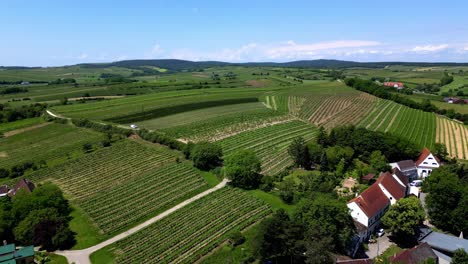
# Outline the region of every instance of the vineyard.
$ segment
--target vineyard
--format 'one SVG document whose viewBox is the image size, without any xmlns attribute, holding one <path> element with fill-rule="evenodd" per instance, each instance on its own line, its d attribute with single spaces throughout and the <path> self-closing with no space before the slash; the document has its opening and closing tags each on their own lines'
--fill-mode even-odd
<svg viewBox="0 0 468 264">
<path fill-rule="evenodd" d="M 177 113 L 162 117 L 138 122 L 138 126 L 148 129 L 162 129 L 171 127 L 188 125 L 192 123 L 199 123 L 210 119 L 217 118 L 221 117 L 225 115 L 233 115 L 240 114 L 244 112 L 254 112 L 264 110 L 265 106 L 259 102 L 254 102 L 252 103 L 245 103 L 204 108 L 191 111 L 187 111 L 179 113 Z"/>
<path fill-rule="evenodd" d="M 27 161 L 38 162 L 42 160 L 48 163 L 59 163 L 76 156 L 83 155 L 82 146 L 85 143 L 96 144 L 105 138 L 101 134 L 89 130 L 77 128 L 68 125 L 56 124 L 52 124 L 28 131 L 5 138 L 0 138 L 0 168 L 8 168 Z"/>
<path fill-rule="evenodd" d="M 180 91 L 172 91 L 149 94 L 142 96 L 135 96 L 82 104 L 76 104 L 64 106 L 58 106 L 51 108 L 56 112 L 68 117 L 77 118 L 84 118 L 102 120 L 107 120 L 119 123 L 129 123 L 135 120 L 141 121 L 169 115 L 208 107 L 257 101 L 257 97 L 264 92 L 266 88 L 244 89 L 220 89 L 203 89 Z"/>
<path fill-rule="evenodd" d="M 262 169 L 263 173 L 271 175 L 279 172 L 288 166 L 292 165 L 292 160 L 287 152 L 287 148 L 294 138 L 301 136 L 307 141 L 313 139 L 317 130 L 312 126 L 300 121 L 295 120 L 287 122 L 273 125 L 250 131 L 244 132 L 222 140 L 218 142 L 222 146 L 225 156 L 228 156 L 237 150 L 242 149 L 252 149 L 262 161 Z"/>
<path fill-rule="evenodd" d="M 269 207 L 241 190 L 225 187 L 176 211 L 170 215 L 142 230 L 101 250 L 108 251 L 116 263 L 192 263 L 215 248 L 227 238 L 227 234 L 234 230 L 241 230 L 256 222 L 272 212 Z M 92 254 L 93 263 L 97 263 Z"/>
<path fill-rule="evenodd" d="M 45 180 L 50 180 L 59 186 L 70 198 L 73 203 L 81 208 L 104 234 L 110 234 L 121 232 L 135 224 L 149 217 L 167 209 L 184 200 L 208 188 L 205 182 L 190 165 L 175 162 L 176 158 L 169 150 L 141 142 L 126 140 L 70 162 L 48 169 L 44 169 L 30 176 L 32 181 Z"/>
<path fill-rule="evenodd" d="M 435 141 L 436 128 L 435 115 L 432 113 L 425 112 L 400 105 L 391 101 L 378 99 L 376 107 L 356 125 L 375 131 L 388 132 L 404 137 L 416 144 L 419 148 L 427 147 L 431 149 L 433 148 Z"/>
<path fill-rule="evenodd" d="M 446 118 L 438 116 L 437 118 L 437 123 L 436 142 L 445 144 L 450 157 L 456 157 L 456 158 L 468 160 L 468 128 L 461 124 Z"/>
<path fill-rule="evenodd" d="M 237 113 L 224 114 L 225 115 L 183 125 L 162 129 L 162 131 L 173 137 L 195 142 L 204 141 L 215 141 L 246 131 L 252 130 L 269 125 L 273 123 L 281 122 L 290 119 L 289 117 L 267 108 L 261 108 L 263 109 L 245 111 Z"/>
</svg>

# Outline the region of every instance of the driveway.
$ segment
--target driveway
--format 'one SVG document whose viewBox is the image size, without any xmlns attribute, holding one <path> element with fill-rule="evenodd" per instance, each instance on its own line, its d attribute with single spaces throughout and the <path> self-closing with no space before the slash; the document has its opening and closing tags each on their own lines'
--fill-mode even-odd
<svg viewBox="0 0 468 264">
<path fill-rule="evenodd" d="M 392 242 L 391 242 L 388 237 L 388 233 L 385 233 L 384 236 L 380 237 L 376 239 L 378 241 L 375 243 L 370 243 L 369 242 L 368 247 L 370 249 L 365 252 L 368 257 L 372 259 L 376 257 L 381 254 L 392 245 L 396 244 Z"/>
</svg>

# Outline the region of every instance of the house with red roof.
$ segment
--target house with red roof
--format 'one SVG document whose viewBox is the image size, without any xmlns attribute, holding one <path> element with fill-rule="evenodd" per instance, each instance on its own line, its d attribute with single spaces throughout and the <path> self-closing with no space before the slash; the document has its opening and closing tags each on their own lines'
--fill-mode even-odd
<svg viewBox="0 0 468 264">
<path fill-rule="evenodd" d="M 15 196 L 18 191 L 23 190 L 29 193 L 31 193 L 35 188 L 35 184 L 28 180 L 29 179 L 22 178 L 13 188 L 8 191 L 8 196 L 12 197 Z"/>
<path fill-rule="evenodd" d="M 404 87 L 403 83 L 401 82 L 384 82 L 383 85 L 388 87 L 392 87 L 398 89 L 403 89 Z"/>
<path fill-rule="evenodd" d="M 431 174 L 432 170 L 433 170 L 440 167 L 440 160 L 432 154 L 428 148 L 424 148 L 421 153 L 417 160 L 416 159 L 415 164 L 417 168 L 418 176 L 422 178 L 424 178 Z"/>
<path fill-rule="evenodd" d="M 4 185 L 0 186 L 0 197 L 6 196 L 8 194 L 9 190 L 8 186 L 7 185 Z"/>
<path fill-rule="evenodd" d="M 425 263 L 425 261 L 433 260 L 432 264 L 433 263 L 437 264 L 439 263 L 439 259 L 437 255 L 427 243 L 423 243 L 410 249 L 404 250 L 390 257 L 389 258 L 390 263 L 397 263 L 414 264 Z"/>
<path fill-rule="evenodd" d="M 396 170 L 394 170 L 393 174 L 389 172 L 382 173 L 376 181 L 376 182 L 358 196 L 349 201 L 347 205 L 354 220 L 360 224 L 357 225 L 364 227 L 359 233 L 360 240 L 361 242 L 368 239 L 372 233 L 374 233 L 381 224 L 380 220 L 391 205 L 396 203 L 400 199 L 407 195 L 408 187 L 408 182 L 405 176 Z"/>
</svg>

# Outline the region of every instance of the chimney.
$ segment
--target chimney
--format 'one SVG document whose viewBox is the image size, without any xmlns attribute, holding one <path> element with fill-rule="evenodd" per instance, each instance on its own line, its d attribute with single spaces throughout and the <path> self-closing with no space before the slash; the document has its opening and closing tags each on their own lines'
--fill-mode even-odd
<svg viewBox="0 0 468 264">
<path fill-rule="evenodd" d="M 5 240 L 3 240 L 3 245 L 6 246 L 7 245 L 7 241 Z"/>
</svg>

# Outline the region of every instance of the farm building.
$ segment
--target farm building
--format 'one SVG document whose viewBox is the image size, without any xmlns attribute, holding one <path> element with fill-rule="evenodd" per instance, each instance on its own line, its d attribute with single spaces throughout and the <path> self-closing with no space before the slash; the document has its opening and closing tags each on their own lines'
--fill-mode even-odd
<svg viewBox="0 0 468 264">
<path fill-rule="evenodd" d="M 30 193 L 34 190 L 35 186 L 34 183 L 33 183 L 27 179 L 23 178 L 13 187 L 13 188 L 8 191 L 8 196 L 13 197 L 18 191 L 23 190 L 29 193 Z"/>
<path fill-rule="evenodd" d="M 432 170 L 437 168 L 440 167 L 440 160 L 432 154 L 428 148 L 424 148 L 422 152 L 419 157 L 415 163 L 417 168 L 418 174 L 418 176 L 424 178 L 431 174 Z"/>
<path fill-rule="evenodd" d="M 384 82 L 383 85 L 388 87 L 392 87 L 398 89 L 403 89 L 404 87 L 403 83 L 401 82 Z"/>
<path fill-rule="evenodd" d="M 389 164 L 393 169 L 397 168 L 407 177 L 409 182 L 411 182 L 419 178 L 424 178 L 431 174 L 432 170 L 436 169 L 436 168 L 440 167 L 440 160 L 432 154 L 428 148 L 424 148 L 416 161 L 410 160 L 399 161 L 399 162 Z"/>
<path fill-rule="evenodd" d="M 439 259 L 430 246 L 426 242 L 409 249 L 401 251 L 393 256 L 389 257 L 390 263 L 395 263 L 416 264 L 422 263 L 430 260 L 437 264 L 439 263 Z"/>
<path fill-rule="evenodd" d="M 0 246 L 0 264 L 14 264 L 12 263 L 21 264 L 30 264 L 34 263 L 34 250 L 33 246 L 22 247 L 22 248 L 17 249 L 14 244 L 7 244 L 3 246 Z"/>
<path fill-rule="evenodd" d="M 380 225 L 380 220 L 390 206 L 400 199 L 406 196 L 408 191 L 408 181 L 401 173 L 395 170 L 396 173 L 387 172 L 380 175 L 376 182 L 358 196 L 347 203 L 348 208 L 351 210 L 351 215 L 356 222 L 359 231 L 360 242 L 367 240 L 371 234 L 375 232 Z"/>
<path fill-rule="evenodd" d="M 421 227 L 419 233 L 418 239 L 419 243 L 427 243 L 432 249 L 439 259 L 439 264 L 449 264 L 454 253 L 458 249 L 462 249 L 468 252 L 468 240 L 461 237 L 462 236 L 458 237 L 439 232 L 432 231 L 432 230 L 426 227 Z"/>
<path fill-rule="evenodd" d="M 468 104 L 468 99 L 463 99 L 455 97 L 446 97 L 443 99 L 446 103 L 453 104 Z"/>
<path fill-rule="evenodd" d="M 1 186 L 0 187 L 0 197 L 6 196 L 8 193 L 9 189 L 7 185 L 3 185 Z"/>
</svg>

